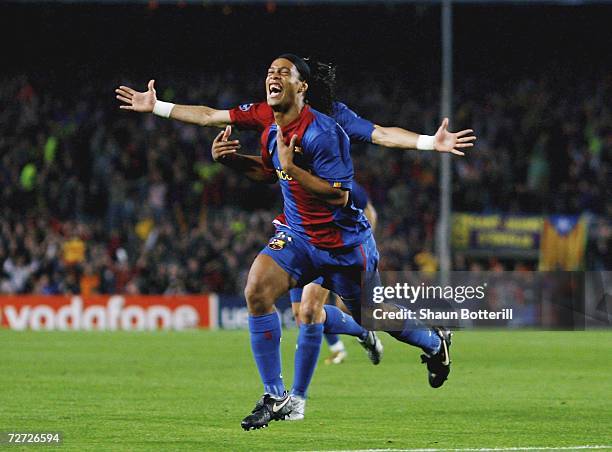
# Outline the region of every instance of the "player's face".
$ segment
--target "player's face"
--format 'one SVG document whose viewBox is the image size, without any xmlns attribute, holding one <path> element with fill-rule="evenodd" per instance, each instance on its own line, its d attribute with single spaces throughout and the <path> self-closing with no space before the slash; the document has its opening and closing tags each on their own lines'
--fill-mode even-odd
<svg viewBox="0 0 612 452">
<path fill-rule="evenodd" d="M 267 104 L 281 110 L 288 107 L 296 102 L 296 95 L 305 90 L 305 82 L 300 80 L 300 76 L 298 70 L 292 62 L 284 58 L 280 58 L 273 61 L 268 70 L 266 81 Z"/>
</svg>

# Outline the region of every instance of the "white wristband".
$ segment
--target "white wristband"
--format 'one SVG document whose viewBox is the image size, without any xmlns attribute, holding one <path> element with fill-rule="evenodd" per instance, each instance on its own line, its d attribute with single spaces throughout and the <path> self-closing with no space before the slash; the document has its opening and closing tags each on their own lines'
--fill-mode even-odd
<svg viewBox="0 0 612 452">
<path fill-rule="evenodd" d="M 434 148 L 434 141 L 435 137 L 434 136 L 424 135 L 419 135 L 418 139 L 417 140 L 416 148 L 419 150 L 433 150 Z"/>
<path fill-rule="evenodd" d="M 175 104 L 161 101 L 157 100 L 154 105 L 153 110 L 154 114 L 165 118 L 169 118 L 172 110 L 174 108 Z"/>
</svg>

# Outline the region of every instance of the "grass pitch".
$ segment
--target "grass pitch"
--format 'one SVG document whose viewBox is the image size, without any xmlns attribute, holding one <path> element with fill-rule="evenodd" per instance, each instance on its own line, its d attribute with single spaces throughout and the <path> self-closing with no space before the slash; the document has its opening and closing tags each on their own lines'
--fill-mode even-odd
<svg viewBox="0 0 612 452">
<path fill-rule="evenodd" d="M 349 359 L 343 364 L 329 367 L 321 362 L 327 351 L 325 347 L 310 391 L 306 419 L 301 422 L 275 422 L 267 429 L 243 432 L 239 421 L 251 410 L 262 390 L 250 352 L 248 332 L 89 333 L 31 332 L 20 333 L 2 330 L 0 336 L 0 431 L 62 431 L 64 436 L 63 450 L 293 450 L 502 447 L 612 445 L 612 332 L 461 332 L 455 335 L 452 351 L 453 366 L 450 378 L 441 389 L 433 390 L 427 384 L 425 367 L 419 364 L 419 352 L 384 335 L 385 355 L 380 366 L 370 365 L 362 349 L 350 337 L 343 340 L 349 347 Z M 283 341 L 283 365 L 287 384 L 291 383 L 296 331 L 287 331 Z"/>
</svg>

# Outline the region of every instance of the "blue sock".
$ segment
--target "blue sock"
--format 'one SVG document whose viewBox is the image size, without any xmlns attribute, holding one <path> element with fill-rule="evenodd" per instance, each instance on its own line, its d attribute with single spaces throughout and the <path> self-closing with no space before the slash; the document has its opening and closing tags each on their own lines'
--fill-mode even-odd
<svg viewBox="0 0 612 452">
<path fill-rule="evenodd" d="M 399 332 L 389 332 L 390 335 L 402 342 L 421 348 L 425 353 L 434 354 L 438 352 L 441 345 L 441 341 L 438 335 L 432 329 L 420 324 L 406 320 L 403 331 Z"/>
<path fill-rule="evenodd" d="M 294 383 L 292 390 L 292 394 L 306 398 L 306 393 L 316 367 L 320 351 L 323 333 L 323 323 L 317 324 L 300 324 L 295 359 Z"/>
<path fill-rule="evenodd" d="M 338 343 L 340 339 L 338 335 L 333 333 L 326 333 L 325 336 L 326 341 L 329 346 L 333 346 L 334 344 Z"/>
<path fill-rule="evenodd" d="M 324 307 L 326 314 L 326 319 L 324 325 L 324 332 L 326 333 L 345 334 L 358 337 L 358 338 L 363 339 L 367 336 L 367 331 L 354 320 L 351 316 L 346 314 L 335 306 L 329 305 L 325 305 Z"/>
<path fill-rule="evenodd" d="M 285 389 L 281 372 L 281 360 L 280 349 L 281 327 L 280 320 L 277 312 L 260 316 L 249 316 L 249 326 L 251 341 L 251 347 L 264 387 L 264 392 L 276 396 L 283 396 Z"/>
</svg>

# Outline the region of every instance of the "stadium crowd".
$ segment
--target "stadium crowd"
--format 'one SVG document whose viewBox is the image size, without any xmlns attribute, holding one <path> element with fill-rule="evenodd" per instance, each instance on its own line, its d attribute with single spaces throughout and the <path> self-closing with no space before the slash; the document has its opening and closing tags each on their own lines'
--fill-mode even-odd
<svg viewBox="0 0 612 452">
<path fill-rule="evenodd" d="M 146 81 L 92 79 L 70 88 L 24 76 L 12 76 L 0 82 L 0 201 L 0 293 L 157 293 L 242 292 L 248 266 L 273 232 L 271 220 L 282 209 L 276 186 L 257 186 L 210 160 L 210 143 L 217 132 L 143 114 L 120 112 L 112 90 L 120 82 L 143 88 Z M 612 77 L 592 81 L 556 83 L 546 77 L 495 84 L 484 77 L 466 79 L 456 90 L 456 112 L 450 128 L 474 128 L 479 138 L 476 147 L 464 158 L 453 157 L 453 204 L 456 211 L 488 212 L 593 214 L 586 265 L 593 269 L 610 269 L 612 200 L 610 193 L 612 111 L 604 100 L 612 98 Z M 383 269 L 431 269 L 437 266 L 433 255 L 438 198 L 438 157 L 434 152 L 385 150 L 371 145 L 355 145 L 353 153 L 357 179 L 366 187 L 379 214 L 377 236 Z M 423 91 L 395 77 L 392 82 L 361 74 L 360 79 L 346 85 L 338 97 L 362 116 L 384 125 L 398 125 L 414 131 L 433 134 L 438 124 L 438 88 Z M 261 81 L 241 79 L 234 74 L 209 74 L 201 78 L 159 79 L 158 95 L 162 100 L 227 108 L 260 98 Z M 243 149 L 258 150 L 258 136 L 240 132 Z M 457 258 L 455 269 L 466 269 L 466 260 Z M 564 93 L 558 87 L 573 87 Z"/>
</svg>

